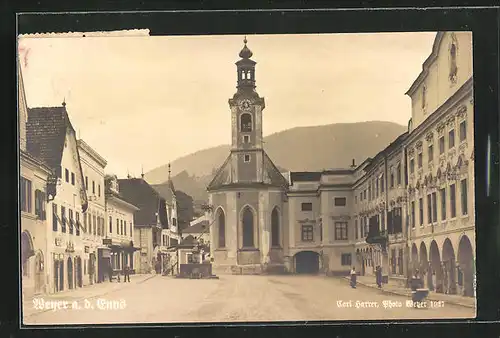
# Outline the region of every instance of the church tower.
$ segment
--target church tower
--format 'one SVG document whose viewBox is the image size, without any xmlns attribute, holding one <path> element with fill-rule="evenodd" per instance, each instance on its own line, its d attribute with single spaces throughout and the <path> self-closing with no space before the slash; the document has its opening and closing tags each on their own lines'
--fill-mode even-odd
<svg viewBox="0 0 500 338">
<path fill-rule="evenodd" d="M 239 54 L 240 60 L 236 61 L 237 79 L 236 93 L 228 100 L 231 113 L 231 148 L 228 156 L 217 172 L 207 188 L 209 196 L 211 235 L 210 246 L 214 271 L 221 273 L 236 271 L 243 273 L 253 273 L 260 271 L 271 265 L 276 266 L 283 266 L 284 245 L 283 226 L 286 222 L 286 208 L 284 194 L 288 187 L 288 182 L 278 170 L 264 150 L 262 123 L 262 112 L 265 107 L 264 98 L 260 97 L 256 91 L 256 62 L 251 59 L 253 55 L 249 48 L 245 37 L 243 47 Z"/>
<path fill-rule="evenodd" d="M 256 62 L 251 59 L 253 54 L 247 45 L 247 41 L 245 36 L 243 49 L 239 53 L 240 60 L 236 62 L 237 72 L 237 91 L 229 101 L 232 119 L 232 125 L 231 159 L 234 170 L 233 174 L 233 182 L 263 182 L 263 164 L 264 160 L 263 147 L 262 112 L 265 107 L 265 100 L 259 96 L 255 89 L 256 85 L 255 70 Z"/>
</svg>

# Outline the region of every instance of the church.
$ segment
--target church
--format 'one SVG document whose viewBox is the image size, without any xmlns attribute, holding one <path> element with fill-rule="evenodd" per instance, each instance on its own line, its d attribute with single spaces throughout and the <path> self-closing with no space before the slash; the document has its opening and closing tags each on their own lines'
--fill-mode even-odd
<svg viewBox="0 0 500 338">
<path fill-rule="evenodd" d="M 263 148 L 263 112 L 266 101 L 256 92 L 256 62 L 251 59 L 252 55 L 245 38 L 243 48 L 239 54 L 240 60 L 236 62 L 237 70 L 237 91 L 229 101 L 232 119 L 231 152 L 208 186 L 211 221 L 211 253 L 215 273 L 257 274 L 265 272 L 290 272 L 349 271 L 351 264 L 352 245 L 349 246 L 347 233 L 349 217 L 347 199 L 351 199 L 352 169 L 340 169 L 321 172 L 306 172 L 280 173 Z M 340 236 L 334 244 L 333 225 L 336 220 L 342 227 Z M 336 210 L 335 216 L 322 220 L 322 214 L 328 214 Z M 327 200 L 335 201 L 335 209 L 330 208 Z M 345 253 L 350 258 L 341 258 Z M 329 210 L 322 210 L 321 205 Z"/>
<path fill-rule="evenodd" d="M 256 91 L 255 67 L 256 62 L 251 59 L 252 54 L 244 39 L 245 44 L 239 55 L 241 59 L 237 63 L 237 91 L 229 101 L 232 119 L 232 136 L 230 153 L 224 163 L 219 169 L 207 189 L 209 193 L 209 204 L 213 209 L 212 215 L 214 219 L 211 234 L 211 256 L 214 260 L 215 271 L 223 270 L 227 272 L 240 269 L 260 273 L 264 263 L 271 263 L 279 266 L 284 264 L 283 239 L 283 224 L 287 224 L 283 216 L 287 213 L 286 198 L 287 180 L 278 170 L 263 148 L 263 118 L 262 113 L 265 107 L 265 101 Z"/>
<path fill-rule="evenodd" d="M 245 40 L 237 62 L 237 91 L 230 100 L 232 137 L 230 153 L 207 188 L 209 195 L 208 215 L 210 220 L 211 254 L 214 273 L 256 274 L 268 272 L 319 273 L 330 275 L 347 275 L 353 266 L 362 275 L 372 275 L 377 266 L 382 266 L 383 280 L 393 279 L 402 282 L 417 269 L 425 273 L 425 285 L 438 292 L 473 296 L 475 264 L 474 172 L 472 38 L 471 32 L 437 32 L 431 53 L 422 66 L 422 71 L 406 94 L 411 98 L 411 117 L 407 130 L 378 153 L 359 164 L 346 164 L 345 168 L 308 172 L 280 172 L 264 150 L 262 129 L 265 101 L 256 91 L 255 62 Z M 436 273 L 436 286 L 430 276 Z"/>
</svg>

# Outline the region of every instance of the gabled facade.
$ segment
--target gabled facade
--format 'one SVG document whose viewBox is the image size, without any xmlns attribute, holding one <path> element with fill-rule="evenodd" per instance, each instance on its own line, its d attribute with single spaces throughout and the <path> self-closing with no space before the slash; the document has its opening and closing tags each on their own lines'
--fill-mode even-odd
<svg viewBox="0 0 500 338">
<path fill-rule="evenodd" d="M 45 266 L 49 274 L 49 291 L 54 292 L 81 287 L 83 283 L 83 267 L 84 248 L 82 237 L 83 227 L 82 223 L 83 215 L 87 210 L 88 204 L 76 135 L 71 123 L 64 103 L 61 107 L 36 108 L 28 109 L 27 134 L 27 149 L 29 153 L 45 162 L 51 170 L 48 180 L 46 192 L 49 203 L 47 207 L 47 223 L 50 229 L 47 233 L 47 258 Z"/>
<path fill-rule="evenodd" d="M 171 176 L 171 168 L 169 163 L 169 174 L 167 182 L 163 184 L 153 185 L 152 186 L 165 201 L 167 217 L 167 227 L 162 229 L 161 239 L 161 250 L 166 252 L 167 248 L 180 243 L 181 237 L 181 225 L 179 222 L 179 204 L 177 200 L 176 191 Z"/>
<path fill-rule="evenodd" d="M 139 209 L 134 214 L 134 246 L 140 247 L 140 253 L 134 254 L 134 265 L 136 273 L 149 273 L 155 270 L 160 273 L 161 269 L 162 254 L 160 249 L 162 229 L 168 228 L 168 222 L 165 199 L 160 196 L 157 191 L 142 178 L 118 179 L 120 194 L 128 203 L 135 205 Z"/>
</svg>

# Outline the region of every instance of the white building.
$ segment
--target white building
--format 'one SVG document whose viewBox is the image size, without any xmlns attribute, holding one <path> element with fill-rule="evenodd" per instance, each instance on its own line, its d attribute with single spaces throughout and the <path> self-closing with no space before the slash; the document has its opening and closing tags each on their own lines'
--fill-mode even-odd
<svg viewBox="0 0 500 338">
<path fill-rule="evenodd" d="M 51 173 L 50 168 L 41 161 L 28 153 L 26 147 L 26 139 L 27 107 L 21 71 L 21 67 L 18 65 L 18 91 L 20 155 L 20 204 L 21 222 L 20 226 L 21 230 L 21 256 L 22 288 L 25 296 L 46 292 L 49 281 L 49 276 L 45 267 L 47 252 L 47 236 L 46 215 L 47 197 L 46 192 L 47 179 Z"/>
<path fill-rule="evenodd" d="M 468 297 L 473 295 L 473 284 L 475 252 L 474 186 L 473 93 L 472 34 L 468 32 L 439 32 L 436 37 L 431 54 L 423 64 L 423 69 L 407 93 L 412 99 L 412 117 L 409 127 L 409 136 L 405 146 L 408 156 L 408 165 L 411 229 L 409 233 L 408 244 L 411 248 L 411 266 L 427 273 L 426 283 L 442 292 L 466 294 Z M 432 272 L 436 273 L 437 285 L 432 286 Z"/>
<path fill-rule="evenodd" d="M 159 193 L 161 197 L 165 199 L 167 216 L 168 222 L 168 228 L 162 229 L 162 239 L 161 244 L 160 251 L 166 252 L 168 247 L 178 244 L 181 240 L 179 232 L 178 215 L 178 211 L 179 205 L 177 200 L 176 191 L 173 182 L 171 178 L 171 167 L 169 162 L 168 168 L 169 172 L 167 182 L 162 184 L 152 185 L 153 188 Z"/>
<path fill-rule="evenodd" d="M 47 216 L 47 251 L 45 267 L 49 276 L 49 291 L 54 292 L 83 286 L 83 270 L 84 246 L 82 238 L 83 230 L 82 222 L 83 214 L 87 211 L 88 203 L 75 130 L 71 124 L 64 102 L 61 107 L 28 108 L 27 135 L 27 148 L 28 152 L 44 161 L 56 175 L 48 178 L 47 191 L 49 202 Z"/>
<path fill-rule="evenodd" d="M 123 270 L 127 265 L 130 269 L 135 270 L 134 265 L 134 253 L 140 249 L 134 246 L 135 231 L 134 226 L 134 213 L 140 209 L 126 201 L 120 193 L 118 180 L 116 176 L 108 176 L 106 179 L 106 205 L 108 224 L 106 230 L 106 238 L 110 252 L 110 263 L 113 270 L 117 272 Z"/>
<path fill-rule="evenodd" d="M 105 235 L 105 221 L 106 217 L 104 185 L 104 170 L 108 162 L 85 142 L 81 139 L 77 141 L 84 178 L 85 189 L 88 196 L 89 204 L 87 212 L 83 214 L 83 218 L 82 222 L 84 230 L 82 234 L 82 238 L 84 247 L 84 267 L 83 272 L 84 276 L 83 285 L 96 283 L 100 280 L 97 273 L 100 269 L 97 258 L 98 254 L 98 249 L 103 247 L 103 239 Z"/>
</svg>

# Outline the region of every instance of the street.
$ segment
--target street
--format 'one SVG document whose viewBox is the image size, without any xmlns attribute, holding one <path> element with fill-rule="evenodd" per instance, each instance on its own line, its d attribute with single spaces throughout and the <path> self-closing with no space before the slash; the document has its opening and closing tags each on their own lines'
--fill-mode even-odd
<svg viewBox="0 0 500 338">
<path fill-rule="evenodd" d="M 137 284 L 125 284 L 123 288 L 117 289 L 98 297 L 77 301 L 79 309 L 72 309 L 74 299 L 68 299 L 65 306 L 64 299 L 52 300 L 47 296 L 44 305 L 54 310 L 35 313 L 25 319 L 24 324 L 94 324 L 212 322 L 296 321 L 333 320 L 375 320 L 472 318 L 476 315 L 474 309 L 448 304 L 433 304 L 437 307 L 422 309 L 417 309 L 405 306 L 408 298 L 384 294 L 379 291 L 361 286 L 353 290 L 345 280 L 322 276 L 238 276 L 226 275 L 218 279 L 201 280 L 177 279 L 170 277 L 157 276 Z"/>
</svg>

